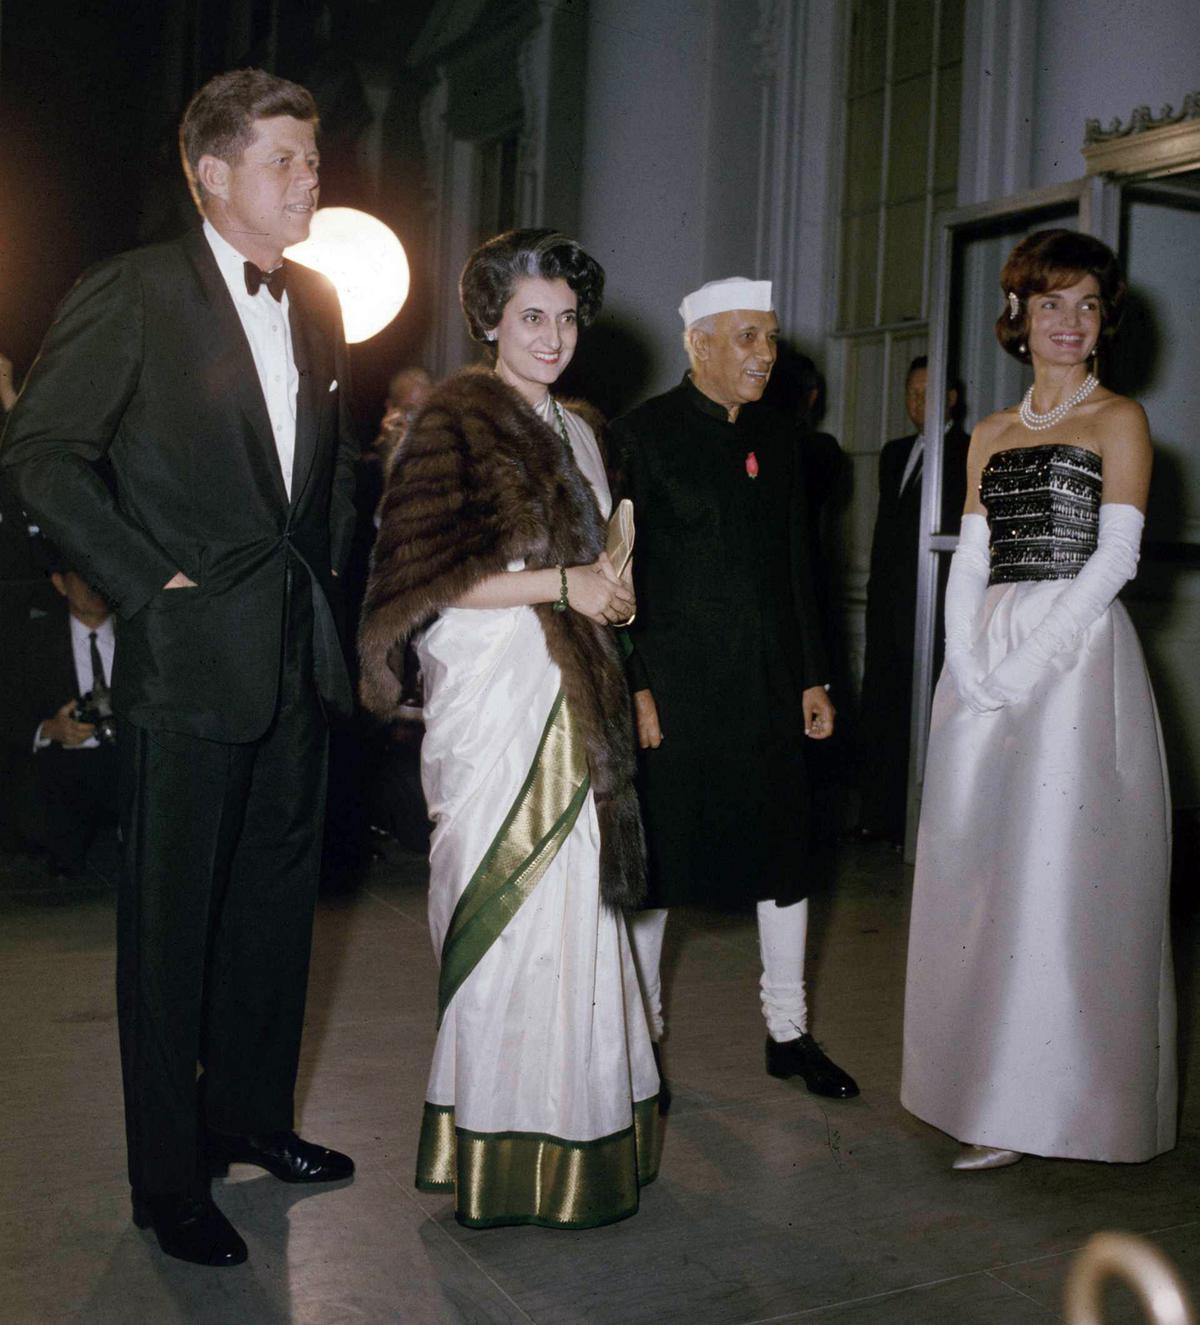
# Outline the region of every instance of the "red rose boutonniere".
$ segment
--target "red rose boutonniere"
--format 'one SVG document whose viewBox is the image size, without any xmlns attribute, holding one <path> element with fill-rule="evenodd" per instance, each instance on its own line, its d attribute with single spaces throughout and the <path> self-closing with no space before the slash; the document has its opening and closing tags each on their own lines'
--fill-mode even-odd
<svg viewBox="0 0 1200 1325">
<path fill-rule="evenodd" d="M 748 477 L 755 480 L 759 474 L 759 466 L 755 452 L 752 450 L 747 453 L 745 461 L 745 467 Z"/>
</svg>

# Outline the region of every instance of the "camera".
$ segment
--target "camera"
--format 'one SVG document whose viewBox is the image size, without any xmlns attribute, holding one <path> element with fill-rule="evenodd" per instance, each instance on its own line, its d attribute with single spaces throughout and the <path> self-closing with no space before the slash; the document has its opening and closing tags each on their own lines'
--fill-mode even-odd
<svg viewBox="0 0 1200 1325">
<path fill-rule="evenodd" d="M 76 703 L 72 715 L 75 722 L 94 726 L 96 739 L 103 745 L 115 745 L 117 737 L 117 726 L 111 703 L 111 691 L 107 685 L 97 685 Z"/>
</svg>

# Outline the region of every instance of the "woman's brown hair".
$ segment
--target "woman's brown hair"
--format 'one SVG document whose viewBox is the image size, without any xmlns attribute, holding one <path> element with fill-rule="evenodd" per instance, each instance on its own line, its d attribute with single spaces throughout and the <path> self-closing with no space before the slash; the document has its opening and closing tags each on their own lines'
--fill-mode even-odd
<svg viewBox="0 0 1200 1325">
<path fill-rule="evenodd" d="M 1029 322 L 1028 301 L 1030 297 L 1071 286 L 1090 274 L 1098 282 L 1102 319 L 1101 340 L 1107 340 L 1114 335 L 1120 323 L 1126 291 L 1126 285 L 1116 256 L 1103 242 L 1089 235 L 1062 228 L 1035 231 L 1019 243 L 1010 254 L 1001 272 L 1000 283 L 1006 299 L 1005 307 L 995 325 L 997 340 L 1006 352 L 1023 363 L 1030 363 L 1027 339 Z M 1017 307 L 1014 315 L 1010 295 L 1016 295 Z"/>
</svg>

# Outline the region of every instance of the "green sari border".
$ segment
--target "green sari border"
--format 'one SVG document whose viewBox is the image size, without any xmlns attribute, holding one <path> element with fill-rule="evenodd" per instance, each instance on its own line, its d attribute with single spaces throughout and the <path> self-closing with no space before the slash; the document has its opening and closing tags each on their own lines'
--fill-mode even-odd
<svg viewBox="0 0 1200 1325">
<path fill-rule="evenodd" d="M 504 820 L 458 900 L 443 943 L 439 976 L 437 1023 L 439 1027 L 454 996 L 540 881 L 574 826 L 590 787 L 586 756 L 561 690 L 553 703 L 528 774 Z"/>
</svg>

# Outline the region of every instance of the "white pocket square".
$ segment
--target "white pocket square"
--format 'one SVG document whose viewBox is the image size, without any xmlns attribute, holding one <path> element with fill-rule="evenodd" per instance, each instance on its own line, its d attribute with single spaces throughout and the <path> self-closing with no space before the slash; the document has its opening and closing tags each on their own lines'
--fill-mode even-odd
<svg viewBox="0 0 1200 1325">
<path fill-rule="evenodd" d="M 338 382 L 336 378 L 331 383 L 329 389 L 329 393 L 334 392 L 338 387 Z"/>
</svg>

